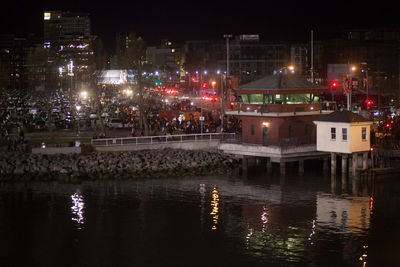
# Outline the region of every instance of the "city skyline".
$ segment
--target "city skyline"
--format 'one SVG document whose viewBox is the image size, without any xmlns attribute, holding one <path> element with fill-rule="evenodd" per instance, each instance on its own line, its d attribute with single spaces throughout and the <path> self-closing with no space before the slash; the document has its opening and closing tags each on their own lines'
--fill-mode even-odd
<svg viewBox="0 0 400 267">
<path fill-rule="evenodd" d="M 310 1 L 306 3 L 291 2 L 267 4 L 260 1 L 246 2 L 246 6 L 223 2 L 217 2 L 212 4 L 181 1 L 170 2 L 152 1 L 150 6 L 147 2 L 127 3 L 118 0 L 113 2 L 77 1 L 62 2 L 42 1 L 38 3 L 32 3 L 25 1 L 15 1 L 6 4 L 6 12 L 3 16 L 4 23 L 1 23 L 0 33 L 11 33 L 23 35 L 29 33 L 43 34 L 43 11 L 58 10 L 68 12 L 84 12 L 90 14 L 92 34 L 100 36 L 104 41 L 109 52 L 114 52 L 115 33 L 119 31 L 134 31 L 145 40 L 148 45 L 157 45 L 162 38 L 177 42 L 196 39 L 222 39 L 223 33 L 242 34 L 260 34 L 261 40 L 276 40 L 301 41 L 308 40 L 310 36 L 309 32 L 313 29 L 315 40 L 337 36 L 342 30 L 352 28 L 371 28 L 375 27 L 398 28 L 400 23 L 396 20 L 395 10 L 382 6 L 373 6 L 360 3 L 351 3 L 344 6 L 338 5 L 322 6 L 315 1 Z"/>
</svg>

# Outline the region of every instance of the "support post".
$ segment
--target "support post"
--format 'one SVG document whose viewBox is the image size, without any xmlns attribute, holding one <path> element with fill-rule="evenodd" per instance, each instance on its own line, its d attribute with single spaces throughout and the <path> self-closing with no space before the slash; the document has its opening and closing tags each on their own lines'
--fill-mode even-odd
<svg viewBox="0 0 400 267">
<path fill-rule="evenodd" d="M 272 165 L 271 158 L 267 158 L 267 171 L 268 173 L 272 173 Z"/>
<path fill-rule="evenodd" d="M 248 166 L 248 158 L 244 157 L 241 159 L 241 163 L 243 172 L 247 172 Z"/>
<path fill-rule="evenodd" d="M 374 152 L 375 151 L 371 150 L 371 168 L 374 169 L 375 167 L 375 163 Z"/>
<path fill-rule="evenodd" d="M 369 169 L 368 168 L 368 152 L 364 152 L 363 155 L 363 170 Z"/>
<path fill-rule="evenodd" d="M 336 153 L 332 152 L 331 153 L 331 174 L 334 175 L 336 174 Z"/>
<path fill-rule="evenodd" d="M 286 173 L 286 162 L 280 162 L 280 173 L 281 175 L 285 175 Z"/>
<path fill-rule="evenodd" d="M 348 159 L 348 155 L 344 154 L 342 156 L 342 170 L 341 168 L 342 173 L 347 173 L 347 171 L 348 165 L 347 167 Z"/>
<path fill-rule="evenodd" d="M 353 176 L 356 176 L 357 172 L 358 164 L 358 153 L 353 153 L 352 158 L 353 162 L 352 167 L 352 172 Z"/>
<path fill-rule="evenodd" d="M 299 160 L 299 169 L 298 170 L 299 174 L 304 174 L 304 160 Z"/>
</svg>

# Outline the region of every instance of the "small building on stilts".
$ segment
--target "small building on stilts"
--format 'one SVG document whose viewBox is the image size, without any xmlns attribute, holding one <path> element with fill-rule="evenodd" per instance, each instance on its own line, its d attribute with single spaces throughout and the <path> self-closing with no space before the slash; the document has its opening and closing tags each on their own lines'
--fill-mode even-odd
<svg viewBox="0 0 400 267">
<path fill-rule="evenodd" d="M 234 154 L 242 158 L 245 168 L 248 157 L 262 157 L 267 159 L 267 170 L 271 170 L 273 163 L 278 163 L 280 167 L 280 173 L 285 175 L 287 162 L 298 162 L 299 173 L 304 172 L 304 161 L 311 159 L 324 159 L 324 168 L 328 169 L 328 160 L 330 153 L 316 150 L 316 128 L 313 122 L 323 114 L 328 114 L 334 111 L 335 107 L 334 103 L 324 102 L 320 96 L 330 91 L 327 87 L 311 83 L 306 76 L 297 75 L 286 69 L 274 74 L 253 82 L 236 87 L 235 92 L 239 100 L 232 111 L 225 111 L 226 115 L 234 116 L 241 120 L 242 130 L 241 144 L 224 143 L 220 145 L 220 149 L 227 153 Z"/>
<path fill-rule="evenodd" d="M 314 121 L 317 128 L 317 151 L 326 152 L 331 153 L 331 173 L 335 175 L 337 168 L 337 158 L 341 156 L 341 170 L 343 174 L 346 174 L 349 169 L 354 176 L 359 168 L 364 170 L 368 168 L 370 149 L 370 129 L 373 122 L 353 112 L 345 110 L 340 110 L 320 117 Z M 362 160 L 359 160 L 361 156 Z"/>
</svg>

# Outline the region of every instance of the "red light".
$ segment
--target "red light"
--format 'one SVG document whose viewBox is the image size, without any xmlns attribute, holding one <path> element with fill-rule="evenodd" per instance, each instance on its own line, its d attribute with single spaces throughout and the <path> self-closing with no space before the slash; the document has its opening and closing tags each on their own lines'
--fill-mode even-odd
<svg viewBox="0 0 400 267">
<path fill-rule="evenodd" d="M 202 88 L 207 88 L 207 83 L 203 83 L 202 86 Z"/>
<path fill-rule="evenodd" d="M 389 123 L 393 124 L 395 122 L 393 120 Z"/>
<path fill-rule="evenodd" d="M 334 81 L 333 83 L 332 81 L 330 85 L 332 89 L 337 89 L 338 84 L 336 84 L 338 83 Z"/>
<path fill-rule="evenodd" d="M 388 124 L 387 122 L 386 127 L 388 127 L 389 129 L 390 125 L 389 122 Z"/>
<path fill-rule="evenodd" d="M 196 80 L 195 77 L 192 77 L 191 80 L 193 82 L 197 81 Z"/>
<path fill-rule="evenodd" d="M 372 100 L 368 100 L 367 103 L 368 107 L 369 106 L 373 104 L 373 101 Z"/>
</svg>

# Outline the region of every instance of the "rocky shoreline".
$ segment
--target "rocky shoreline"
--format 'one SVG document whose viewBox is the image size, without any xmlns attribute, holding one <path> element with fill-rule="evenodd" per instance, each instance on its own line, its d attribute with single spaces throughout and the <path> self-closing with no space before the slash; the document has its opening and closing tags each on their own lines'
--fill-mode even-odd
<svg viewBox="0 0 400 267">
<path fill-rule="evenodd" d="M 237 166 L 238 161 L 233 156 L 217 152 L 195 151 L 172 149 L 165 149 L 161 150 L 148 150 L 125 152 L 109 152 L 81 154 L 63 154 L 49 155 L 14 152 L 0 151 L 0 180 L 5 181 L 29 181 L 33 180 L 42 181 L 69 181 L 92 180 L 119 179 L 126 179 L 150 177 L 164 177 L 194 175 L 223 174 Z"/>
</svg>

